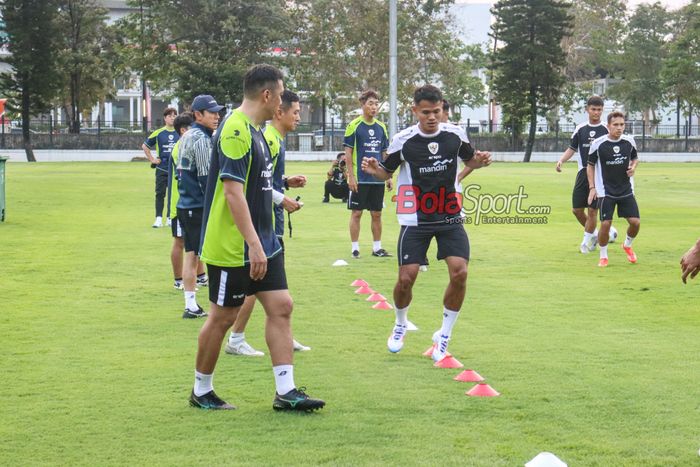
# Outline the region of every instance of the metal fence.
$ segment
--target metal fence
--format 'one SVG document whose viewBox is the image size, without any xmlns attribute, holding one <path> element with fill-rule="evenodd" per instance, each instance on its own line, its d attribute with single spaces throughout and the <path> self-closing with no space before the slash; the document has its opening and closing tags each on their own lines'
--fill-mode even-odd
<svg viewBox="0 0 700 467">
<path fill-rule="evenodd" d="M 100 120 L 81 126 L 79 133 L 71 133 L 66 122 L 58 123 L 48 118 L 30 120 L 30 131 L 32 144 L 35 149 L 93 149 L 134 150 L 140 152 L 141 145 L 151 130 L 143 132 L 142 123 L 135 121 L 113 121 L 106 124 Z M 629 121 L 625 132 L 634 136 L 640 151 L 657 152 L 700 152 L 700 128 L 685 123 L 678 125 L 650 125 L 641 121 Z M 324 126 L 316 123 L 304 122 L 293 132 L 287 135 L 286 142 L 288 151 L 342 151 L 345 127 L 344 123 L 332 121 Z M 476 147 L 494 151 L 525 151 L 526 134 L 514 137 L 510 128 L 502 125 L 468 120 L 458 123 L 465 129 Z M 574 124 L 548 126 L 538 124 L 533 150 L 537 152 L 562 152 L 568 145 L 570 137 L 575 128 Z M 21 121 L 12 121 L 0 126 L 0 149 L 19 149 L 23 147 Z M 158 129 L 163 124 L 158 119 L 153 126 Z"/>
</svg>

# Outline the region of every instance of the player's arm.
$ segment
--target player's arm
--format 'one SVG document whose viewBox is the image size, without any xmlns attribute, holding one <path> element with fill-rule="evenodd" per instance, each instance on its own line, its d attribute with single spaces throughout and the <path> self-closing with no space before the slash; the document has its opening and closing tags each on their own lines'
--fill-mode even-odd
<svg viewBox="0 0 700 467">
<path fill-rule="evenodd" d="M 595 186 L 595 163 L 591 163 L 589 154 L 589 163 L 586 170 L 588 182 L 589 191 L 588 198 L 588 204 L 592 206 L 592 203 L 597 197 Z"/>
<path fill-rule="evenodd" d="M 458 175 L 458 181 L 460 182 L 476 169 L 465 165 L 462 169 Z"/>
<path fill-rule="evenodd" d="M 385 181 L 387 191 L 391 191 L 393 188 L 393 180 L 392 175 L 394 174 L 391 174 L 389 178 Z M 388 156 L 386 151 L 382 151 L 382 160 L 386 160 Z"/>
<path fill-rule="evenodd" d="M 557 172 L 561 172 L 562 164 L 566 162 L 571 159 L 571 157 L 575 154 L 575 150 L 570 147 L 565 150 L 565 151 L 559 159 L 556 164 L 556 170 Z"/>
<path fill-rule="evenodd" d="M 145 143 L 142 144 L 142 149 L 144 153 L 150 162 L 155 164 L 159 164 L 161 160 L 155 159 L 151 151 L 151 148 Z"/>
<path fill-rule="evenodd" d="M 348 186 L 351 191 L 357 192 L 357 181 L 355 177 L 355 173 L 354 168 L 352 155 L 353 149 L 347 146 L 346 145 L 345 150 L 346 165 L 348 174 L 347 178 L 348 180 Z"/>
<path fill-rule="evenodd" d="M 683 256 L 680 261 L 682 273 L 682 280 L 685 284 L 688 276 L 692 279 L 700 272 L 700 238 Z"/>
<path fill-rule="evenodd" d="M 254 280 L 261 280 L 265 275 L 267 271 L 267 259 L 260 240 L 257 233 L 254 228 L 244 191 L 244 184 L 236 180 L 224 179 L 223 181 L 224 195 L 236 226 L 243 236 L 248 247 L 248 252 L 250 264 L 250 277 Z"/>
<path fill-rule="evenodd" d="M 637 148 L 633 147 L 632 150 L 630 158 L 630 163 L 627 172 L 628 177 L 632 177 L 634 174 L 639 161 L 636 149 Z"/>
<path fill-rule="evenodd" d="M 378 159 L 371 157 L 364 157 L 361 164 L 361 168 L 364 172 L 377 178 L 384 181 L 390 179 L 393 173 L 388 171 L 383 167 L 379 163 Z"/>
</svg>

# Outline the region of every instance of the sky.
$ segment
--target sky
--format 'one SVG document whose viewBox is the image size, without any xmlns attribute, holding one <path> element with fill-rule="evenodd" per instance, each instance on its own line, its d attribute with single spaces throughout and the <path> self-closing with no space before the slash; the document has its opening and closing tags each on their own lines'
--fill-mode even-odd
<svg viewBox="0 0 700 467">
<path fill-rule="evenodd" d="M 660 0 L 660 3 L 665 6 L 669 9 L 677 9 L 689 3 L 688 0 Z M 456 0 L 455 3 L 495 3 L 495 0 Z M 630 7 L 634 7 L 641 3 L 654 3 L 654 0 L 628 0 L 628 4 Z"/>
</svg>

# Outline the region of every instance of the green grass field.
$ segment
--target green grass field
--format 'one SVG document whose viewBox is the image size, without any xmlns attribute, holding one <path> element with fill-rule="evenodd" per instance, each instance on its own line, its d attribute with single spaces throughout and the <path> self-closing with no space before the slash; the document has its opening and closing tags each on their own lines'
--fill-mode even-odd
<svg viewBox="0 0 700 467">
<path fill-rule="evenodd" d="M 460 370 L 437 369 L 422 355 L 441 319 L 441 298 L 448 275 L 431 247 L 431 269 L 419 276 L 409 317 L 421 330 L 409 334 L 402 352 L 393 356 L 385 349 L 394 314 L 373 310 L 348 284 L 360 277 L 389 297 L 398 271 L 395 260 L 370 257 L 369 217 L 363 219 L 361 260 L 350 260 L 347 211 L 339 201 L 320 204 L 326 163 L 288 163 L 288 174 L 305 173 L 311 181 L 300 193 L 306 206 L 293 216 L 294 238 L 286 240 L 288 278 L 295 303 L 294 336 L 314 350 L 296 356 L 296 382 L 327 401 L 327 408 L 315 414 L 273 413 L 274 384 L 268 357 L 254 359 L 221 354 L 214 383 L 217 393 L 240 408 L 236 412 L 212 413 L 188 408 L 198 332 L 203 321 L 182 320 L 183 294 L 171 288 L 169 229 L 152 229 L 153 174 L 144 163 L 15 163 L 7 166 L 7 220 L 0 227 L 0 374 L 0 465 L 125 465 L 447 465 L 520 466 L 542 451 L 553 452 L 571 466 L 700 466 L 700 279 L 684 286 L 680 281 L 679 258 L 700 235 L 697 204 L 700 164 L 641 164 L 635 177 L 643 227 L 635 244 L 640 263 L 628 265 L 618 242 L 610 247 L 610 267 L 597 269 L 597 254 L 578 254 L 581 230 L 568 210 L 576 165 L 568 164 L 563 174 L 555 174 L 553 164 L 496 164 L 471 176 L 482 194 L 515 193 L 522 184 L 528 196 L 525 205 L 548 205 L 553 209 L 545 225 L 467 225 L 472 247 L 468 295 L 449 350 L 468 367 L 476 370 L 502 395 L 497 398 L 473 398 L 463 395 L 472 385 L 451 380 Z M 398 225 L 387 195 L 383 246 L 395 254 Z M 253 346 L 264 349 L 262 310 L 256 310 L 246 333 Z M 348 259 L 349 267 L 331 267 L 333 260 Z"/>
</svg>

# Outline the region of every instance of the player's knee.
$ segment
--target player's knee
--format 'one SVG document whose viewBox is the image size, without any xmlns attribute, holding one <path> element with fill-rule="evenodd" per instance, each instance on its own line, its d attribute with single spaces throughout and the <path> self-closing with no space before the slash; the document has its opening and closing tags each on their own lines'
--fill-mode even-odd
<svg viewBox="0 0 700 467">
<path fill-rule="evenodd" d="M 371 216 L 373 220 L 381 220 L 381 211 L 370 211 Z"/>
<path fill-rule="evenodd" d="M 454 269 L 450 271 L 450 281 L 454 284 L 466 284 L 468 272 L 465 264 L 463 267 L 459 267 Z"/>
<path fill-rule="evenodd" d="M 399 274 L 398 283 L 399 288 L 403 291 L 407 291 L 411 290 L 415 281 L 416 277 L 408 272 L 403 272 Z"/>
<path fill-rule="evenodd" d="M 628 221 L 630 226 L 636 229 L 639 229 L 640 225 L 640 219 L 638 218 L 629 218 Z"/>
</svg>

